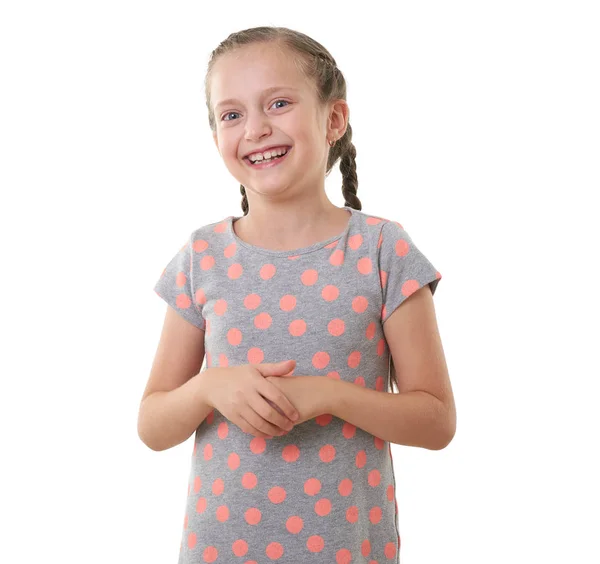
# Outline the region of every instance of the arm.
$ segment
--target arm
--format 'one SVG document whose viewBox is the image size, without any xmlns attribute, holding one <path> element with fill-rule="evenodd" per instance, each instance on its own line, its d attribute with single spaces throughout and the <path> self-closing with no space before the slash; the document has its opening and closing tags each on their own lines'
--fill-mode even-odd
<svg viewBox="0 0 600 564">
<path fill-rule="evenodd" d="M 213 408 L 207 401 L 207 384 L 210 378 L 211 367 L 193 377 L 177 388 L 169 391 L 158 391 L 151 394 L 142 401 L 140 409 L 138 426 L 140 437 L 145 444 L 153 450 L 158 451 L 166 450 L 187 440 L 204 420 Z"/>
<path fill-rule="evenodd" d="M 416 446 L 433 450 L 441 450 L 448 445 L 452 437 L 450 421 L 443 403 L 436 397 L 422 391 L 415 391 L 397 394 L 382 392 L 362 387 L 351 382 L 320 377 L 324 411 L 352 424 L 383 440 L 408 446 Z"/>
</svg>

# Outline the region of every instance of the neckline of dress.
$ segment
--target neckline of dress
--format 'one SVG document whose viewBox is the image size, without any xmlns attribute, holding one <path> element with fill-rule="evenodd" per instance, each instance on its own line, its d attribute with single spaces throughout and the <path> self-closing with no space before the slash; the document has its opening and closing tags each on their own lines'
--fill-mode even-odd
<svg viewBox="0 0 600 564">
<path fill-rule="evenodd" d="M 240 245 L 254 251 L 267 255 L 283 257 L 297 256 L 318 250 L 326 246 L 343 237 L 349 233 L 355 214 L 355 210 L 349 206 L 344 206 L 339 209 L 344 209 L 350 212 L 350 216 L 346 227 L 342 232 L 325 240 L 317 242 L 311 245 L 294 249 L 286 250 L 278 250 L 270 249 L 251 244 L 238 237 L 233 228 L 233 223 L 244 216 L 229 216 L 227 219 L 227 227 L 231 237 Z"/>
</svg>

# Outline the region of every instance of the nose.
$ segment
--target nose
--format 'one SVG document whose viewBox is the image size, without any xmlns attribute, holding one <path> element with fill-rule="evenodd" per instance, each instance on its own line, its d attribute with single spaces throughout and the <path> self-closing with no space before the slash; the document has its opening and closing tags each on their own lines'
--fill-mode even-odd
<svg viewBox="0 0 600 564">
<path fill-rule="evenodd" d="M 271 127 L 268 118 L 265 114 L 258 112 L 248 116 L 246 122 L 245 135 L 246 141 L 255 141 L 271 133 Z"/>
</svg>

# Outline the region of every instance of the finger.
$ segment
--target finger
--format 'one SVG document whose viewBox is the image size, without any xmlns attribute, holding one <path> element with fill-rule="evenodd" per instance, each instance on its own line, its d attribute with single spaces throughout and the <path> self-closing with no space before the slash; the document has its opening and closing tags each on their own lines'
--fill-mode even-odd
<svg viewBox="0 0 600 564">
<path fill-rule="evenodd" d="M 289 373 L 295 366 L 295 360 L 288 360 L 277 363 L 273 363 L 253 364 L 252 366 L 260 372 L 264 376 L 278 376 Z"/>
<path fill-rule="evenodd" d="M 268 434 L 269 433 L 264 433 L 258 429 L 248 421 L 249 420 L 240 413 L 238 427 L 244 432 L 255 436 L 265 438 L 274 436 L 274 433 Z"/>
<path fill-rule="evenodd" d="M 258 392 L 265 398 L 272 402 L 282 410 L 284 414 L 292 423 L 298 419 L 299 415 L 295 407 L 280 389 L 274 384 L 265 379 L 261 382 L 257 388 Z"/>
<path fill-rule="evenodd" d="M 245 418 L 256 428 L 261 432 L 267 435 L 278 436 L 287 431 L 293 426 L 285 417 L 277 413 L 275 409 L 268 405 L 263 397 L 256 393 L 249 399 L 247 409 L 244 413 Z"/>
</svg>

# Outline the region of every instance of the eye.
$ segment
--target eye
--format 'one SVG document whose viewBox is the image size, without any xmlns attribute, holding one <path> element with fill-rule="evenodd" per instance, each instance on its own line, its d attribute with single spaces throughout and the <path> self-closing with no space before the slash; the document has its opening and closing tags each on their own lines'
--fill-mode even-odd
<svg viewBox="0 0 600 564">
<path fill-rule="evenodd" d="M 237 112 L 229 112 L 225 114 L 224 115 L 221 121 L 233 121 L 229 119 L 226 119 L 226 117 L 234 114 L 240 114 Z M 277 103 L 282 102 L 289 105 L 289 102 L 285 100 L 281 99 L 274 101 L 273 105 Z"/>
</svg>

